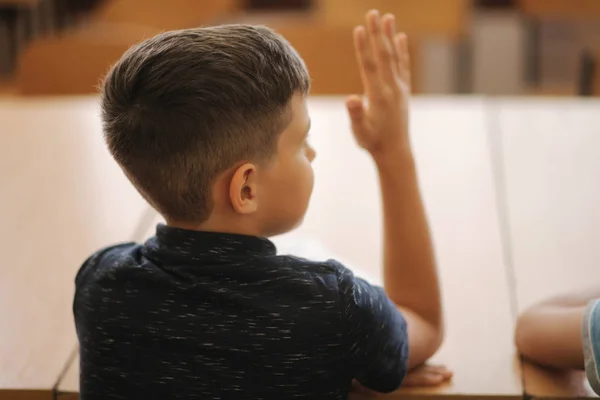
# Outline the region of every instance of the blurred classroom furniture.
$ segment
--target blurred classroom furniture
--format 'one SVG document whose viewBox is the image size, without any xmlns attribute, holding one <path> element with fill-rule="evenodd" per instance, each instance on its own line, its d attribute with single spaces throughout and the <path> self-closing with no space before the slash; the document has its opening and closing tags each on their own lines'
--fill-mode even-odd
<svg viewBox="0 0 600 400">
<path fill-rule="evenodd" d="M 587 19 L 600 16 L 600 3 L 595 0 L 518 0 L 520 8 L 527 14 L 534 17 L 539 18 L 572 19 Z"/>
<path fill-rule="evenodd" d="M 593 0 L 518 0 L 518 5 L 529 23 L 531 35 L 530 78 L 530 87 L 539 94 L 552 93 L 562 93 L 572 95 L 600 95 L 600 80 L 595 78 L 597 68 L 597 64 L 600 60 L 600 2 Z"/>
<path fill-rule="evenodd" d="M 342 94 L 360 91 L 361 87 L 355 65 L 351 33 L 354 26 L 362 22 L 365 11 L 375 7 L 384 12 L 395 12 L 399 28 L 410 34 L 415 64 L 415 91 L 420 91 L 422 77 L 419 72 L 428 70 L 420 65 L 430 65 L 434 61 L 427 61 L 426 53 L 419 53 L 420 42 L 428 38 L 439 38 L 458 43 L 465 37 L 471 0 L 381 0 L 365 1 L 313 0 L 309 8 L 303 7 L 297 10 L 261 12 L 263 7 L 249 11 L 241 0 L 211 1 L 180 0 L 173 2 L 156 2 L 150 7 L 140 0 L 107 0 L 105 4 L 89 14 L 85 24 L 32 42 L 20 55 L 16 78 L 20 93 L 25 94 L 84 94 L 93 93 L 103 74 L 129 46 L 163 30 L 226 22 L 251 22 L 268 24 L 284 35 L 301 53 L 314 77 L 313 94 Z M 450 68 L 447 74 L 429 73 L 437 80 L 446 80 L 445 86 L 454 86 L 456 68 Z"/>
<path fill-rule="evenodd" d="M 103 142 L 96 98 L 82 99 L 0 101 L 0 120 L 2 124 L 0 139 L 0 175 L 2 199 L 0 237 L 2 242 L 3 260 L 0 270 L 0 317 L 2 321 L 2 332 L 0 336 L 0 399 L 51 399 L 53 389 L 65 369 L 67 360 L 73 352 L 76 339 L 71 308 L 75 273 L 83 261 L 93 252 L 112 242 L 138 240 L 149 222 L 149 207 L 131 186 L 109 155 Z"/>
<path fill-rule="evenodd" d="M 48 36 L 32 43 L 21 55 L 16 79 L 21 94 L 87 94 L 96 92 L 102 77 L 108 69 L 131 45 L 165 30 L 170 30 L 206 24 L 222 14 L 236 11 L 239 2 L 235 0 L 205 0 L 201 2 L 194 0 L 180 0 L 165 2 L 158 0 L 149 1 L 133 0 L 107 0 L 96 12 L 89 15 L 87 23 L 57 35 Z"/>
<path fill-rule="evenodd" d="M 600 54 L 600 6 L 597 0 L 205 0 L 176 0 L 172 2 L 129 0 L 0 0 L 0 78 L 15 80 L 18 92 L 27 95 L 61 95 L 94 93 L 100 80 L 110 65 L 131 45 L 164 30 L 228 22 L 251 22 L 271 25 L 287 37 L 300 51 L 315 78 L 313 94 L 336 95 L 356 92 L 359 85 L 351 42 L 351 28 L 362 21 L 364 11 L 373 8 L 396 13 L 399 27 L 410 35 L 413 55 L 414 85 L 415 93 L 438 94 L 469 93 L 499 95 L 539 94 L 548 95 L 597 95 L 600 91 L 600 83 L 589 78 L 589 60 L 597 61 Z"/>
<path fill-rule="evenodd" d="M 390 12 L 396 16 L 398 29 L 413 34 L 438 35 L 443 36 L 459 37 L 467 32 L 468 14 L 471 4 L 471 0 L 422 0 L 418 2 L 407 0 L 316 0 L 315 4 L 317 13 L 322 20 L 324 24 L 351 27 L 363 22 L 365 13 L 370 9 L 377 9 L 383 13 Z"/>
<path fill-rule="evenodd" d="M 17 58 L 29 42 L 45 35 L 60 31 L 78 22 L 82 17 L 96 9 L 104 0 L 0 0 L 0 77 L 11 74 L 16 65 Z"/>
</svg>

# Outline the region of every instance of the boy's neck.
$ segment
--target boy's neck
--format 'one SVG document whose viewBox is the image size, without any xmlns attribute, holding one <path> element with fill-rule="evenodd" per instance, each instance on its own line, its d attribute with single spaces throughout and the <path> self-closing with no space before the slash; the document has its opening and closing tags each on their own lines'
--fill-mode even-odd
<svg viewBox="0 0 600 400">
<path fill-rule="evenodd" d="M 245 235 L 262 237 L 261 231 L 254 224 L 244 223 L 241 221 L 226 221 L 222 219 L 213 218 L 211 217 L 206 221 L 199 224 L 195 223 L 177 222 L 167 220 L 167 225 L 176 228 L 198 231 L 207 232 L 224 233 Z"/>
</svg>

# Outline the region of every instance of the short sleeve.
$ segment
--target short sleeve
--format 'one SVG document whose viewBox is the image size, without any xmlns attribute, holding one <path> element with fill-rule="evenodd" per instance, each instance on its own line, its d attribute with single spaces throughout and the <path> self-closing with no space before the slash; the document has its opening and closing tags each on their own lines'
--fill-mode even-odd
<svg viewBox="0 0 600 400">
<path fill-rule="evenodd" d="M 397 307 L 387 296 L 383 288 L 372 285 L 362 279 L 355 277 L 351 271 L 338 264 L 338 273 L 340 296 L 342 304 L 342 314 L 346 327 L 346 335 L 354 376 L 362 385 L 377 392 L 388 393 L 399 388 L 407 373 L 408 349 L 408 338 L 406 321 Z"/>
<path fill-rule="evenodd" d="M 583 317 L 583 325 L 582 333 L 586 375 L 592 389 L 598 394 L 600 394 L 600 306 L 600 298 L 590 302 L 587 307 Z"/>
<path fill-rule="evenodd" d="M 136 246 L 139 247 L 136 243 L 130 242 L 121 244 L 105 247 L 99 250 L 87 258 L 80 267 L 75 277 L 75 285 L 78 286 L 85 282 L 87 276 L 89 272 L 95 270 L 98 265 L 104 258 L 107 254 L 113 251 L 122 251 L 126 249 L 131 248 Z"/>
</svg>

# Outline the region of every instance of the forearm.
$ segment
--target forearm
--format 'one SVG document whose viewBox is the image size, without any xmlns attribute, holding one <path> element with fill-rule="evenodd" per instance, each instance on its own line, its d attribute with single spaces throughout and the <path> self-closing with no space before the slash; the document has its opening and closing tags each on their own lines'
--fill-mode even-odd
<svg viewBox="0 0 600 400">
<path fill-rule="evenodd" d="M 533 310 L 539 308 L 544 308 L 549 306 L 570 307 L 583 307 L 587 306 L 589 302 L 596 299 L 600 299 L 600 287 L 591 287 L 579 291 L 555 296 L 541 302 L 530 308 Z"/>
<path fill-rule="evenodd" d="M 380 180 L 383 204 L 384 226 L 384 283 L 387 294 L 397 305 L 412 311 L 441 333 L 442 327 L 442 316 L 439 285 L 434 256 L 427 220 L 421 198 L 413 155 L 407 151 L 398 153 L 394 158 L 376 159 Z"/>
<path fill-rule="evenodd" d="M 582 320 L 585 307 L 566 307 L 547 305 L 531 309 L 518 318 L 516 332 L 516 345 L 521 355 L 530 360 L 548 367 L 563 369 L 583 369 L 584 363 L 582 345 Z"/>
<path fill-rule="evenodd" d="M 583 290 L 577 293 L 558 296 L 548 299 L 533 306 L 520 315 L 517 321 L 516 336 L 516 344 L 521 354 L 528 359 L 547 366 L 557 368 L 571 368 L 580 369 L 584 367 L 582 344 L 582 320 L 586 306 L 592 300 L 600 298 L 600 287 L 589 290 Z"/>
</svg>

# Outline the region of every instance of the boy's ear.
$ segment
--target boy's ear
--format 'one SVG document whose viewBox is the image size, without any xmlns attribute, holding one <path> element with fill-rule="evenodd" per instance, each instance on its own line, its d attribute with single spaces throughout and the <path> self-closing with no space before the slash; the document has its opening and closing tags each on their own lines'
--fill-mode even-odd
<svg viewBox="0 0 600 400">
<path fill-rule="evenodd" d="M 238 168 L 234 173 L 230 183 L 229 193 L 231 204 L 236 212 L 242 214 L 250 214 L 256 212 L 258 208 L 257 195 L 256 166 L 250 163 L 246 163 Z"/>
</svg>

